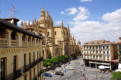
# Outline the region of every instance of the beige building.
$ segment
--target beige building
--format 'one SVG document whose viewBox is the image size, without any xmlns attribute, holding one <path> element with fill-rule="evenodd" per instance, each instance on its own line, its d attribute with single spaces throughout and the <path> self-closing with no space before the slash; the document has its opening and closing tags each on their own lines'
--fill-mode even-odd
<svg viewBox="0 0 121 80">
<path fill-rule="evenodd" d="M 104 40 L 93 40 L 95 41 L 90 41 L 85 43 L 83 46 L 83 58 L 86 66 L 93 67 L 99 68 L 97 67 L 100 65 L 105 65 L 110 66 L 110 68 L 111 70 L 117 68 L 118 63 L 117 59 L 116 61 L 118 55 L 117 54 L 117 44 L 116 43 Z"/>
<path fill-rule="evenodd" d="M 118 58 L 119 63 L 121 63 L 121 37 L 119 37 L 120 41 L 120 42 L 117 43 L 117 46 Z"/>
<path fill-rule="evenodd" d="M 80 56 L 81 55 L 82 55 L 81 47 L 81 43 L 78 39 L 78 43 L 76 45 L 76 40 L 73 35 L 73 39 L 71 36 L 70 43 L 70 55 L 76 54 L 75 53 L 76 48 L 77 49 Z"/>
<path fill-rule="evenodd" d="M 54 26 L 54 23 L 50 15 L 49 14 L 48 10 L 45 15 L 45 11 L 43 7 L 41 11 L 41 15 L 38 19 L 37 21 L 35 17 L 34 23 L 33 21 L 31 25 L 29 20 L 28 24 L 28 26 L 25 20 L 23 24 L 23 22 L 22 20 L 21 27 L 22 28 L 34 33 L 35 34 L 39 35 L 44 37 L 43 42 L 42 40 L 43 52 L 42 50 L 44 57 L 44 59 L 48 58 L 48 54 L 50 53 L 53 59 L 53 57 L 56 57 L 62 55 L 66 55 L 70 57 L 71 52 L 70 51 L 71 46 L 70 42 L 71 38 L 71 34 L 70 31 L 69 26 L 67 23 L 67 27 L 68 28 L 64 27 L 63 22 L 63 20 L 60 26 Z M 74 46 L 76 42 L 75 40 L 74 44 Z"/>
<path fill-rule="evenodd" d="M 42 45 L 42 41 L 43 37 L 29 32 L 17 26 L 17 21 L 19 21 L 18 19 L 14 18 L 7 18 L 5 19 L 0 19 L 0 80 L 43 80 L 43 76 L 42 71 L 43 67 L 43 63 Z"/>
</svg>

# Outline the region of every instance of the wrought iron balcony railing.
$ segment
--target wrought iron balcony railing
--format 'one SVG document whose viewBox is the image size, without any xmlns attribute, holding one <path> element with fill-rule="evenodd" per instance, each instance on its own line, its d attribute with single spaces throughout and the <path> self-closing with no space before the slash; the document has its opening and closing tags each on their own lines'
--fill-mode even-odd
<svg viewBox="0 0 121 80">
<path fill-rule="evenodd" d="M 22 75 L 22 68 L 20 68 L 20 69 L 14 72 L 13 72 L 10 74 L 6 76 L 0 78 L 0 80 L 14 80 L 18 78 Z"/>
</svg>

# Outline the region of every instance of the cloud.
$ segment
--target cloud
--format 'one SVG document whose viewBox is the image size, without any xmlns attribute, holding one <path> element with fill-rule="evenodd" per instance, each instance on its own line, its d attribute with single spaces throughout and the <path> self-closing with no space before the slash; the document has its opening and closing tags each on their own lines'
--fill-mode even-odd
<svg viewBox="0 0 121 80">
<path fill-rule="evenodd" d="M 62 21 L 57 21 L 54 23 L 58 24 L 61 24 Z"/>
<path fill-rule="evenodd" d="M 80 40 L 82 44 L 82 45 L 86 42 L 93 40 L 98 40 L 102 39 L 109 40 L 112 42 L 115 41 L 115 42 L 119 41 L 118 39 L 121 35 L 120 36 L 121 30 L 121 26 L 120 19 L 119 19 L 121 15 L 118 14 L 119 12 L 120 14 L 120 9 L 119 9 L 115 11 L 107 14 L 107 13 L 102 16 L 103 20 L 108 21 L 108 23 L 104 23 L 97 21 L 82 21 L 82 19 L 78 19 L 73 21 L 74 22 L 69 22 L 69 23 L 74 25 L 75 26 L 70 28 L 70 29 L 72 33 L 73 34 L 77 36 L 75 36 L 77 40 L 77 42 L 79 38 Z M 88 13 L 88 10 L 83 9 L 82 11 L 81 9 L 79 13 L 83 13 L 84 14 Z M 117 14 L 118 15 L 116 15 L 113 14 Z M 111 15 L 115 15 L 114 16 L 113 16 Z"/>
<path fill-rule="evenodd" d="M 65 10 L 67 11 L 71 11 L 67 14 L 70 15 L 72 14 L 73 15 L 74 13 L 75 15 L 78 10 L 74 7 L 73 8 L 69 8 Z"/>
<path fill-rule="evenodd" d="M 121 9 L 120 9 L 116 10 L 116 11 L 111 13 L 107 13 L 102 16 L 102 19 L 108 22 L 121 22 Z"/>
<path fill-rule="evenodd" d="M 91 0 L 79 0 L 82 2 L 93 1 Z"/>
<path fill-rule="evenodd" d="M 75 21 L 82 20 L 86 20 L 88 17 L 90 13 L 87 8 L 86 10 L 85 7 L 78 6 L 80 7 L 77 9 L 79 9 L 79 13 L 72 19 Z"/>
<path fill-rule="evenodd" d="M 62 11 L 59 13 L 64 14 L 66 14 Z"/>
</svg>

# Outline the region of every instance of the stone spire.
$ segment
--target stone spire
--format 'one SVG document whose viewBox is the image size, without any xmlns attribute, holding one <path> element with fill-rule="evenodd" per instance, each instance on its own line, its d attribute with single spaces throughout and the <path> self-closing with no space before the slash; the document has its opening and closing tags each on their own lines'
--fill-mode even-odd
<svg viewBox="0 0 121 80">
<path fill-rule="evenodd" d="M 47 9 L 46 17 L 47 15 L 49 18 L 49 13 Z"/>
<path fill-rule="evenodd" d="M 44 16 L 45 16 L 45 11 L 43 6 L 41 12 L 41 17 Z"/>
<path fill-rule="evenodd" d="M 21 26 L 23 29 L 23 21 L 21 21 Z"/>
<path fill-rule="evenodd" d="M 28 27 L 30 27 L 30 19 L 28 22 Z"/>
<path fill-rule="evenodd" d="M 36 18 L 35 16 L 35 21 L 34 21 L 36 24 Z"/>
<path fill-rule="evenodd" d="M 73 34 L 73 38 L 74 40 L 74 36 Z"/>
<path fill-rule="evenodd" d="M 34 27 L 34 20 L 32 23 L 32 27 Z"/>
<path fill-rule="evenodd" d="M 69 30 L 69 24 L 67 22 L 67 30 Z"/>
<path fill-rule="evenodd" d="M 24 22 L 24 28 L 26 28 L 26 19 Z"/>
<path fill-rule="evenodd" d="M 63 21 L 62 19 L 61 28 L 63 28 Z"/>
</svg>

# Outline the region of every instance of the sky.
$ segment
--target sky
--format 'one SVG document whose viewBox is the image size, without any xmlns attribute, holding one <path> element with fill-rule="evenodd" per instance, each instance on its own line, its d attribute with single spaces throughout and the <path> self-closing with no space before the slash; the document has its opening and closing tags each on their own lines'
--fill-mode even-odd
<svg viewBox="0 0 121 80">
<path fill-rule="evenodd" d="M 75 37 L 76 41 L 80 40 L 80 41 L 82 45 L 86 42 L 93 40 L 98 40 L 103 39 L 108 40 L 112 42 L 117 42 L 119 41 L 119 37 L 121 37 L 121 0 L 0 0 L 0 18 L 6 18 L 10 17 L 6 15 L 11 15 L 9 9 L 12 9 L 11 3 L 12 4 L 15 6 L 15 10 L 16 12 L 20 12 L 20 14 L 16 13 L 15 12 L 15 17 L 19 19 L 18 25 L 19 27 L 21 20 L 26 21 L 30 20 L 32 22 L 35 18 L 35 16 L 37 20 L 41 15 L 42 5 L 44 8 L 46 12 L 48 10 L 51 17 L 53 21 L 55 26 L 57 25 L 61 25 L 61 21 L 63 20 L 64 26 L 67 27 L 67 23 L 69 23 L 69 27 L 71 32 L 71 35 Z"/>
</svg>

